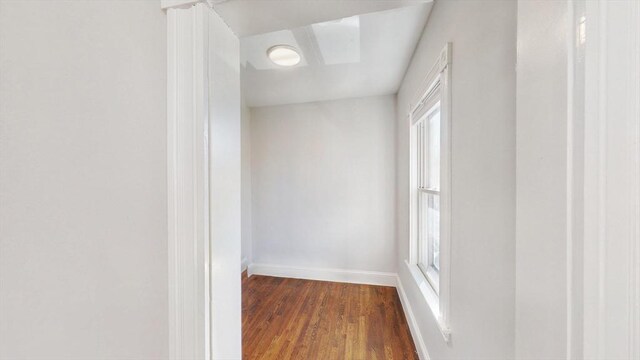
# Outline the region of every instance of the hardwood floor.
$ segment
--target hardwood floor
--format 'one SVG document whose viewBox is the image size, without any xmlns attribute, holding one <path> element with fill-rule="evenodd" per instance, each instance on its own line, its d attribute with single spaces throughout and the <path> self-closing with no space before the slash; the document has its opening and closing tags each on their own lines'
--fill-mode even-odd
<svg viewBox="0 0 640 360">
<path fill-rule="evenodd" d="M 243 359 L 348 359 L 352 360 L 389 359 L 419 359 L 395 288 L 388 287 L 327 282 L 261 276 L 255 275 L 249 278 L 243 273 L 242 287 L 243 335 Z"/>
</svg>

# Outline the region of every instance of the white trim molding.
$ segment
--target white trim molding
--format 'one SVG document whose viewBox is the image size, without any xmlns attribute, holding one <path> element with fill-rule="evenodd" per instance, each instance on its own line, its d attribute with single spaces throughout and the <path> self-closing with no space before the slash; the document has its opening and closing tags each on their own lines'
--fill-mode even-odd
<svg viewBox="0 0 640 360">
<path fill-rule="evenodd" d="M 586 1 L 585 131 L 584 256 L 584 359 L 624 358 L 640 359 L 640 1 Z"/>
<path fill-rule="evenodd" d="M 195 5 L 199 3 L 206 3 L 210 8 L 217 4 L 228 1 L 229 0 L 160 0 L 161 8 L 163 10 L 167 10 L 171 8 L 181 8 L 185 9 Z"/>
<path fill-rule="evenodd" d="M 204 25 L 205 9 L 201 6 L 195 6 L 189 9 L 171 9 L 167 14 L 168 64 L 168 127 L 168 206 L 169 274 L 169 321 L 170 333 L 169 346 L 171 359 L 204 359 L 208 357 L 209 315 L 209 286 L 208 281 L 209 253 L 208 154 L 206 131 L 208 127 L 208 101 L 204 55 L 207 48 Z"/>
<path fill-rule="evenodd" d="M 241 357 L 241 287 L 238 269 L 241 265 L 240 254 L 240 107 L 239 40 L 210 6 L 207 1 L 163 1 L 167 13 L 168 69 L 167 98 L 167 124 L 169 291 L 169 359 L 204 360 Z"/>
<path fill-rule="evenodd" d="M 410 196 L 409 207 L 410 236 L 409 241 L 409 257 L 406 261 L 411 270 L 418 262 L 418 184 L 417 165 L 418 153 L 417 149 L 418 137 L 415 124 L 425 115 L 428 107 L 440 101 L 441 122 L 440 127 L 441 134 L 440 187 L 440 262 L 438 289 L 433 291 L 436 296 L 426 296 L 425 299 L 436 316 L 437 321 L 446 342 L 450 341 L 451 332 L 450 323 L 451 255 L 452 210 L 451 159 L 452 129 L 452 79 L 452 43 L 447 43 L 424 78 L 409 107 L 407 119 L 410 131 L 409 138 L 409 157 L 410 169 L 409 192 Z M 416 286 L 421 287 L 424 283 L 416 280 Z M 438 99 L 433 101 L 434 95 Z"/>
<path fill-rule="evenodd" d="M 241 263 L 241 272 L 245 272 L 243 271 L 248 270 L 249 263 L 249 259 L 248 261 L 247 257 L 243 257 Z"/>
<path fill-rule="evenodd" d="M 441 314 L 439 297 L 422 272 L 416 264 L 411 264 L 407 261 L 403 264 L 406 266 L 407 270 L 410 274 L 413 281 L 431 312 L 444 341 L 448 344 L 451 340 L 451 332 L 447 325 L 443 320 Z"/>
<path fill-rule="evenodd" d="M 400 277 L 398 277 L 396 281 L 397 283 L 397 291 L 404 311 L 405 317 L 409 326 L 410 331 L 418 352 L 419 358 L 422 360 L 430 360 L 430 357 L 419 328 L 418 323 L 415 317 L 409 301 L 402 285 Z"/>
<path fill-rule="evenodd" d="M 248 267 L 248 275 L 259 275 L 323 281 L 327 281 L 371 285 L 390 286 L 395 287 L 397 275 L 393 273 L 369 271 L 326 268 L 318 268 L 298 267 L 281 265 L 265 264 L 250 264 Z"/>
<path fill-rule="evenodd" d="M 166 10 L 171 8 L 175 9 L 180 8 L 187 8 L 201 2 L 204 2 L 204 0 L 160 0 L 161 8 L 161 9 Z"/>
</svg>

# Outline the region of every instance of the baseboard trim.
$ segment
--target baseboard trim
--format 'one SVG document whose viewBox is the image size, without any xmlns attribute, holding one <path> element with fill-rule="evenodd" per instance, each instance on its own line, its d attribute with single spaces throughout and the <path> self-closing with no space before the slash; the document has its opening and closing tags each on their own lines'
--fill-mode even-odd
<svg viewBox="0 0 640 360">
<path fill-rule="evenodd" d="M 417 324 L 417 320 L 415 318 L 410 304 L 399 277 L 397 277 L 396 283 L 397 283 L 396 287 L 410 330 L 412 336 L 418 352 L 419 358 L 423 360 L 430 360 L 426 345 L 423 340 L 421 333 Z"/>
<path fill-rule="evenodd" d="M 266 264 L 249 264 L 248 269 L 248 276 L 255 275 L 260 275 L 324 281 L 387 286 L 396 287 L 397 274 L 393 273 L 353 270 L 326 268 L 322 269 L 318 268 L 311 268 Z"/>
<path fill-rule="evenodd" d="M 245 272 L 243 271 L 248 270 L 249 262 L 247 258 L 245 256 L 241 261 L 241 272 Z"/>
</svg>

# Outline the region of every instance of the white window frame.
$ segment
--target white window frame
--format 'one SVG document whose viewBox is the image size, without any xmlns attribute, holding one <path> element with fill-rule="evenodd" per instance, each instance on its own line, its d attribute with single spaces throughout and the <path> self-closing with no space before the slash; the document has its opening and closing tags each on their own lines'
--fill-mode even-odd
<svg viewBox="0 0 640 360">
<path fill-rule="evenodd" d="M 451 218 L 451 58 L 451 44 L 448 43 L 425 78 L 411 104 L 408 114 L 408 119 L 410 131 L 409 152 L 410 174 L 409 188 L 410 202 L 410 250 L 406 265 L 422 293 L 433 314 L 445 341 L 449 342 L 451 333 L 449 325 L 450 313 L 450 285 Z M 430 274 L 430 270 L 418 265 L 419 260 L 418 251 L 418 215 L 419 211 L 418 197 L 420 191 L 431 191 L 426 188 L 419 189 L 418 166 L 418 137 L 417 125 L 429 117 L 438 101 L 440 113 L 440 187 L 439 192 L 440 198 L 439 211 L 440 215 L 439 240 L 439 274 Z"/>
<path fill-rule="evenodd" d="M 423 212 L 421 199 L 423 195 L 433 195 L 438 196 L 439 202 L 441 198 L 441 188 L 439 184 L 437 187 L 430 183 L 431 176 L 428 171 L 431 167 L 430 160 L 430 156 L 424 156 L 429 152 L 431 135 L 430 122 L 436 112 L 441 114 L 441 95 L 438 93 L 435 103 L 429 104 L 430 107 L 413 126 L 415 132 L 416 131 L 417 142 L 415 147 L 417 154 L 417 158 L 415 163 L 417 174 L 417 209 L 416 213 L 417 223 L 417 253 L 416 264 L 424 275 L 436 294 L 439 293 L 439 269 L 435 267 L 434 263 L 433 246 L 432 239 L 426 238 L 426 259 L 421 259 L 419 254 L 423 253 L 421 248 L 420 239 L 425 236 L 426 229 L 424 223 L 421 229 L 419 219 Z"/>
</svg>

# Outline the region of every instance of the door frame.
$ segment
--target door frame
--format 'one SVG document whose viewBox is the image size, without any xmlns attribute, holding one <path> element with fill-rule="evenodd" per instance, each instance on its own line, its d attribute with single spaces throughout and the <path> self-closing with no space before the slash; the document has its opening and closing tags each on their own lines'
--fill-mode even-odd
<svg viewBox="0 0 640 360">
<path fill-rule="evenodd" d="M 241 344 L 240 173 L 240 110 L 239 40 L 212 8 L 216 1 L 194 0 L 161 0 L 160 4 L 167 16 L 167 158 L 169 315 L 169 359 L 199 359 L 242 358 Z"/>
</svg>

